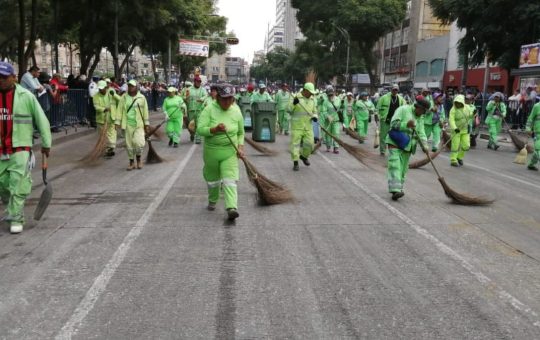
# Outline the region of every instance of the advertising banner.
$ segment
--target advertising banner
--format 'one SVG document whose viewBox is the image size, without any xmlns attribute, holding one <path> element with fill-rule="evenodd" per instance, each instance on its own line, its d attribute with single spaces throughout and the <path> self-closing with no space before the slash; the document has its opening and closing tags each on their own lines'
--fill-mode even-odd
<svg viewBox="0 0 540 340">
<path fill-rule="evenodd" d="M 189 56 L 208 57 L 209 55 L 209 41 L 192 40 L 188 40 L 182 39 L 180 41 L 180 54 Z"/>
<path fill-rule="evenodd" d="M 533 67 L 540 66 L 540 60 L 539 56 L 540 48 L 540 43 L 536 43 L 534 44 L 524 45 L 521 47 L 520 62 L 520 68 Z"/>
</svg>

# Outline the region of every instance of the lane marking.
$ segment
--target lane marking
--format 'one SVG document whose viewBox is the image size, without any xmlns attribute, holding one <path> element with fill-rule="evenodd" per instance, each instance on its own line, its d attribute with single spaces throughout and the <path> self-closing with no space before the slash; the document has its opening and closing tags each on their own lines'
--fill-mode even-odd
<svg viewBox="0 0 540 340">
<path fill-rule="evenodd" d="M 537 313 L 531 308 L 503 289 L 498 287 L 492 280 L 476 268 L 461 255 L 431 234 L 425 229 L 421 227 L 399 210 L 378 195 L 373 192 L 361 183 L 355 178 L 347 172 L 338 167 L 334 162 L 322 154 L 319 155 L 333 168 L 340 173 L 357 187 L 363 191 L 371 198 L 379 203 L 419 234 L 423 236 L 430 241 L 442 252 L 456 261 L 465 269 L 474 276 L 477 281 L 486 286 L 491 290 L 494 290 L 500 299 L 508 303 L 518 311 L 529 315 L 533 320 L 533 325 L 540 328 L 540 320 Z"/>
<path fill-rule="evenodd" d="M 124 239 L 100 274 L 95 280 L 83 299 L 76 308 L 69 320 L 65 324 L 55 338 L 56 340 L 65 339 L 70 339 L 76 334 L 81 323 L 93 308 L 95 304 L 105 290 L 110 280 L 113 276 L 118 268 L 125 258 L 132 244 L 140 235 L 145 226 L 169 192 L 185 168 L 188 162 L 192 156 L 197 146 L 194 143 L 186 155 L 172 175 L 156 197 Z"/>
</svg>

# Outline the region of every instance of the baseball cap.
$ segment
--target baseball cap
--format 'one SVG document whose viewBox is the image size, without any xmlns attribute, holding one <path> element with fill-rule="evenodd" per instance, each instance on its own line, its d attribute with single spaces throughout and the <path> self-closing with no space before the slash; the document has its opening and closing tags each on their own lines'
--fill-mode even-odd
<svg viewBox="0 0 540 340">
<path fill-rule="evenodd" d="M 167 88 L 167 92 L 176 92 L 177 90 L 175 87 L 171 86 Z"/>
<path fill-rule="evenodd" d="M 12 65 L 6 62 L 0 62 L 0 75 L 7 76 L 14 75 L 15 73 L 14 69 Z"/>
<path fill-rule="evenodd" d="M 430 104 L 423 96 L 420 95 L 416 97 L 416 100 L 414 104 L 417 107 L 424 108 L 422 109 L 427 110 L 429 109 L 431 105 Z"/>
<path fill-rule="evenodd" d="M 399 86 L 397 84 L 393 84 L 395 85 L 392 85 L 392 90 L 399 90 Z"/>
<path fill-rule="evenodd" d="M 308 82 L 304 84 L 303 89 L 308 91 L 312 94 L 314 95 L 318 93 L 316 91 L 314 85 L 314 84 L 310 82 Z"/>
<path fill-rule="evenodd" d="M 221 84 L 217 86 L 217 90 L 218 94 L 221 98 L 226 98 L 233 97 L 235 94 L 234 86 L 226 83 L 227 84 Z"/>
<path fill-rule="evenodd" d="M 263 89 L 267 87 L 266 86 L 264 83 L 261 83 L 258 85 L 259 89 Z"/>
<path fill-rule="evenodd" d="M 366 92 L 362 92 L 361 94 L 360 92 L 360 97 L 367 96 L 368 96 L 368 93 Z"/>
<path fill-rule="evenodd" d="M 97 88 L 100 90 L 105 89 L 107 86 L 107 82 L 103 80 L 100 80 L 97 85 Z"/>
<path fill-rule="evenodd" d="M 193 83 L 189 81 L 185 81 L 185 87 L 188 87 L 193 85 Z"/>
<path fill-rule="evenodd" d="M 347 92 L 346 95 L 349 96 L 353 96 L 352 92 Z"/>
<path fill-rule="evenodd" d="M 137 86 L 137 81 L 135 79 L 131 79 L 128 83 L 128 86 Z"/>
</svg>

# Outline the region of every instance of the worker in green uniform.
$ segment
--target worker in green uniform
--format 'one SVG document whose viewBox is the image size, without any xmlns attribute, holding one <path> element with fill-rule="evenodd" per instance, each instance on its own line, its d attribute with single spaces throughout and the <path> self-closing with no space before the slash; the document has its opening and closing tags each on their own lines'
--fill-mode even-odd
<svg viewBox="0 0 540 340">
<path fill-rule="evenodd" d="M 291 94 L 289 90 L 288 84 L 284 83 L 281 87 L 281 89 L 277 92 L 275 102 L 276 100 L 276 105 L 278 117 L 279 132 L 280 134 L 284 133 L 285 135 L 289 135 L 289 114 L 287 111 L 288 106 L 291 99 Z"/>
<path fill-rule="evenodd" d="M 359 98 L 360 99 L 356 101 L 353 108 L 355 120 L 356 120 L 356 130 L 360 137 L 359 143 L 364 143 L 364 141 L 367 137 L 368 129 L 369 116 L 375 112 L 375 108 L 373 104 L 369 98 L 367 92 L 361 92 Z"/>
<path fill-rule="evenodd" d="M 350 128 L 351 123 L 354 116 L 354 110 L 353 108 L 356 102 L 355 100 L 352 92 L 347 92 L 345 97 L 341 102 L 341 106 L 340 108 L 344 122 L 344 127 L 346 128 Z M 357 127 L 353 127 L 354 130 Z"/>
<path fill-rule="evenodd" d="M 182 98 L 177 95 L 177 89 L 171 86 L 167 89 L 168 95 L 165 99 L 162 107 L 166 121 L 167 119 L 166 130 L 167 136 L 169 137 L 169 141 L 168 145 L 177 148 L 180 141 L 181 134 L 183 122 L 183 118 L 187 113 L 187 108 Z"/>
<path fill-rule="evenodd" d="M 115 126 L 117 106 L 117 99 L 115 98 L 116 94 L 108 89 L 107 81 L 100 80 L 97 85 L 99 91 L 92 99 L 96 114 L 96 121 L 98 132 L 101 134 L 102 129 L 106 128 L 107 142 L 107 149 L 105 155 L 107 157 L 112 157 L 115 155 L 115 151 L 117 139 L 117 131 Z"/>
<path fill-rule="evenodd" d="M 329 86 L 326 90 L 326 95 L 323 100 L 319 114 L 321 121 L 322 126 L 332 135 L 339 138 L 341 128 L 341 124 L 340 119 L 338 112 L 338 107 L 340 107 L 341 100 L 337 95 L 336 97 L 333 87 Z M 324 136 L 324 143 L 328 153 L 333 147 L 333 153 L 339 154 L 339 145 L 330 135 L 325 133 Z"/>
<path fill-rule="evenodd" d="M 423 116 L 430 107 L 430 103 L 421 96 L 418 96 L 414 104 L 399 107 L 395 112 L 390 123 L 390 130 L 386 137 L 386 143 L 388 144 L 389 154 L 387 170 L 388 184 L 389 191 L 392 195 L 392 200 L 396 201 L 405 195 L 403 189 L 407 173 L 410 156 L 416 152 L 417 143 L 418 137 L 422 141 L 422 146 L 427 147 L 427 139 L 425 135 L 424 128 Z"/>
<path fill-rule="evenodd" d="M 195 126 L 197 126 L 198 118 L 204 106 L 203 105 L 206 98 L 208 94 L 205 88 L 201 86 L 202 81 L 199 76 L 195 76 L 194 81 L 194 85 L 188 88 L 185 92 L 183 98 L 187 106 L 188 114 L 188 119 L 190 123 L 193 121 Z M 200 144 L 201 140 L 200 136 L 195 133 L 190 133 L 190 140 L 195 142 L 196 144 Z"/>
<path fill-rule="evenodd" d="M 453 105 L 449 113 L 449 124 L 451 135 L 451 148 L 450 159 L 451 165 L 455 167 L 462 166 L 465 154 L 470 148 L 470 124 L 474 114 L 470 111 L 470 107 L 465 103 L 465 97 L 462 95 L 457 95 L 454 100 Z"/>
<path fill-rule="evenodd" d="M 406 104 L 404 98 L 398 94 L 399 90 L 399 85 L 393 85 L 391 91 L 378 99 L 377 105 L 377 109 L 380 122 L 380 141 L 379 139 L 380 147 L 379 145 L 381 155 L 385 155 L 386 151 L 386 137 L 390 129 L 390 123 L 397 108 Z"/>
<path fill-rule="evenodd" d="M 425 129 L 426 137 L 429 139 L 432 135 L 432 151 L 435 152 L 437 151 L 441 140 L 442 129 L 444 125 L 446 119 L 446 115 L 443 102 L 445 96 L 441 93 L 435 93 L 432 98 L 434 98 L 432 102 L 430 101 L 431 108 L 428 111 L 424 118 Z M 428 122 L 429 119 L 430 125 Z"/>
<path fill-rule="evenodd" d="M 128 82 L 128 89 L 127 93 L 123 95 L 118 108 L 118 114 L 116 120 L 116 126 L 125 130 L 126 147 L 129 160 L 129 165 L 126 170 L 130 171 L 134 169 L 142 169 L 143 165 L 141 157 L 145 144 L 145 132 L 147 132 L 149 127 L 149 122 L 148 105 L 145 96 L 138 91 L 137 82 L 133 79 Z"/>
<path fill-rule="evenodd" d="M 465 102 L 468 107 L 470 112 L 472 116 L 470 123 L 470 147 L 475 149 L 476 145 L 476 139 L 480 131 L 480 118 L 478 114 L 477 108 L 475 104 L 475 96 L 471 94 L 467 94 L 465 97 Z"/>
<path fill-rule="evenodd" d="M 197 133 L 205 138 L 203 153 L 204 166 L 203 175 L 208 187 L 208 210 L 214 211 L 222 189 L 225 199 L 225 206 L 229 220 L 235 220 L 239 215 L 237 201 L 237 183 L 239 179 L 238 158 L 244 157 L 244 126 L 243 117 L 238 105 L 234 105 L 234 87 L 228 83 L 217 86 L 217 99 L 202 111 L 197 129 Z M 231 140 L 237 148 L 238 153 L 231 144 Z"/>
<path fill-rule="evenodd" d="M 273 102 L 273 101 L 270 95 L 266 90 L 266 86 L 264 83 L 260 83 L 258 87 L 259 87 L 259 91 L 253 93 L 251 97 L 251 104 L 259 102 Z"/>
<path fill-rule="evenodd" d="M 32 187 L 31 171 L 35 164 L 35 160 L 32 151 L 34 127 L 39 131 L 41 138 L 41 149 L 42 157 L 49 157 L 50 150 L 52 141 L 49 122 L 34 94 L 16 83 L 17 77 L 13 66 L 9 63 L 0 61 L 0 195 L 1 199 L 7 207 L 7 216 L 4 218 L 10 222 L 10 232 L 14 234 L 23 232 L 24 216 L 24 206 L 26 198 L 30 194 Z"/>
<path fill-rule="evenodd" d="M 312 82 L 305 83 L 301 92 L 295 95 L 289 105 L 288 111 L 291 113 L 291 130 L 290 151 L 293 162 L 293 170 L 298 172 L 299 168 L 298 160 L 302 160 L 305 166 L 310 166 L 309 157 L 313 150 L 314 134 L 312 122 L 318 122 L 317 103 L 314 95 L 318 94 Z"/>
<path fill-rule="evenodd" d="M 531 170 L 538 171 L 538 167 L 536 165 L 540 160 L 540 103 L 536 103 L 533 108 L 527 120 L 526 130 L 530 136 L 534 138 L 535 142 L 534 143 L 534 152 L 532 157 L 528 165 L 528 169 Z"/>
<path fill-rule="evenodd" d="M 497 92 L 493 95 L 493 99 L 489 101 L 486 107 L 486 110 L 488 114 L 485 121 L 488 126 L 489 137 L 488 148 L 491 149 L 496 150 L 500 147 L 497 142 L 498 136 L 502 128 L 502 121 L 505 119 L 507 110 L 506 109 L 506 105 L 502 101 L 504 97 L 501 92 Z"/>
</svg>

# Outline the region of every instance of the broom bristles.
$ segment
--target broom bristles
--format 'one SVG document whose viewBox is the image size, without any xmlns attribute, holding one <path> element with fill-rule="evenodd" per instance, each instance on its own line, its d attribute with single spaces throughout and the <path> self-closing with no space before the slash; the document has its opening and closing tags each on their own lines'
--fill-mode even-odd
<svg viewBox="0 0 540 340">
<path fill-rule="evenodd" d="M 319 148 L 320 148 L 322 144 L 322 140 L 320 138 L 315 145 L 312 151 L 312 154 L 316 153 Z"/>
<path fill-rule="evenodd" d="M 161 163 L 165 160 L 164 159 L 158 155 L 153 146 L 150 140 L 148 140 L 148 152 L 146 158 L 146 163 L 150 164 Z"/>
<path fill-rule="evenodd" d="M 522 140 L 516 133 L 510 130 L 508 130 L 508 132 L 510 136 L 513 143 L 517 150 L 521 152 L 524 148 L 529 153 L 533 153 L 534 151 L 533 147 L 527 143 L 528 142 Z"/>
<path fill-rule="evenodd" d="M 312 69 L 311 70 L 310 69 L 306 75 L 305 80 L 306 84 L 308 82 L 312 82 L 310 83 L 316 84 L 317 77 L 317 73 Z"/>
<path fill-rule="evenodd" d="M 427 157 L 421 160 L 419 160 L 409 163 L 409 169 L 416 169 L 421 167 L 430 163 L 430 157 L 432 160 L 434 159 L 441 153 L 442 149 L 439 149 L 439 150 L 435 152 L 431 152 L 429 158 Z"/>
<path fill-rule="evenodd" d="M 373 155 L 372 154 L 358 147 L 349 144 L 343 141 L 339 138 L 330 133 L 325 128 L 321 126 L 321 129 L 328 135 L 333 139 L 351 155 L 356 159 L 362 163 L 367 166 L 369 166 L 367 159 L 371 157 Z"/>
<path fill-rule="evenodd" d="M 378 128 L 376 130 L 374 141 L 373 148 L 379 148 L 379 146 L 380 132 Z"/>
<path fill-rule="evenodd" d="M 513 162 L 517 164 L 526 164 L 528 155 L 527 148 L 525 147 L 521 149 L 518 154 L 515 158 Z"/>
<path fill-rule="evenodd" d="M 360 136 L 357 132 L 352 129 L 348 127 L 345 130 L 345 131 L 348 135 L 354 139 L 359 141 L 364 140 L 365 140 L 365 138 Z"/>
<path fill-rule="evenodd" d="M 446 196 L 450 198 L 454 204 L 464 205 L 471 206 L 480 206 L 492 204 L 495 201 L 492 199 L 488 199 L 481 197 L 475 197 L 464 194 L 459 193 L 451 189 L 443 177 L 437 177 L 442 186 L 445 192 Z"/>
<path fill-rule="evenodd" d="M 272 205 L 284 203 L 295 200 L 291 191 L 283 185 L 273 181 L 261 174 L 251 162 L 250 164 L 246 157 L 242 158 L 250 183 L 255 186 L 258 192 L 259 203 L 263 205 Z"/>
<path fill-rule="evenodd" d="M 104 153 L 108 143 L 107 134 L 108 123 L 106 122 L 100 132 L 98 138 L 94 147 L 90 153 L 89 153 L 80 160 L 82 162 L 89 165 L 95 164 L 100 161 Z"/>
<path fill-rule="evenodd" d="M 278 154 L 279 153 L 266 147 L 256 142 L 250 138 L 249 137 L 245 137 L 244 140 L 252 147 L 259 152 L 265 155 L 270 156 L 274 156 Z"/>
<path fill-rule="evenodd" d="M 445 149 L 448 151 L 452 150 L 449 144 L 450 139 L 451 141 L 451 137 L 450 135 L 446 130 L 442 130 L 442 142 L 446 145 Z"/>
</svg>

